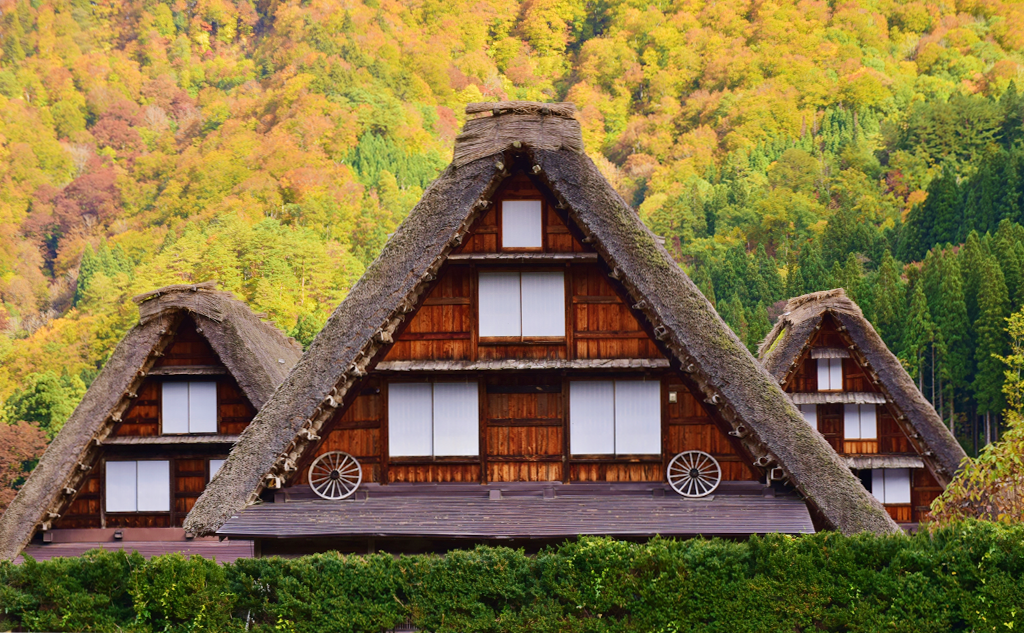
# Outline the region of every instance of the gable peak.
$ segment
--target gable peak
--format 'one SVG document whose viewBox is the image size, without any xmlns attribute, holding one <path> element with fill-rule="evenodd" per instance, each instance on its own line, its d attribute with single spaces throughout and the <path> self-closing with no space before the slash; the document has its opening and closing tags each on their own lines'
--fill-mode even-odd
<svg viewBox="0 0 1024 633">
<path fill-rule="evenodd" d="M 580 124 L 573 116 L 576 109 L 572 103 L 546 103 L 523 101 L 470 103 L 466 108 L 467 116 L 482 115 L 468 120 L 455 142 L 453 163 L 456 167 L 512 149 L 569 150 L 583 154 L 584 148 Z"/>
</svg>

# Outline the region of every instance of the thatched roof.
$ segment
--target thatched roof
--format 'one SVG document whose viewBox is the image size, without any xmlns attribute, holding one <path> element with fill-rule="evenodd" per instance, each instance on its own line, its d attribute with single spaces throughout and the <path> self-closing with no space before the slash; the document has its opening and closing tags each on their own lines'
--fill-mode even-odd
<svg viewBox="0 0 1024 633">
<path fill-rule="evenodd" d="M 74 489 L 98 456 L 97 442 L 107 435 L 131 403 L 129 394 L 134 393 L 157 358 L 154 354 L 170 344 L 179 321 L 188 314 L 254 406 L 262 407 L 302 354 L 301 347 L 271 324 L 263 321 L 230 293 L 216 290 L 214 281 L 201 284 L 169 286 L 137 297 L 141 320 L 123 338 L 62 429 L 50 444 L 26 483 L 0 520 L 0 560 L 13 559 L 30 540 L 38 526 L 49 523 L 74 496 L 64 494 L 64 488 Z"/>
<path fill-rule="evenodd" d="M 576 123 L 559 113 L 540 113 L 541 103 L 522 113 L 499 110 L 486 125 L 495 132 L 483 158 L 449 166 L 431 186 L 330 319 L 285 382 L 242 435 L 229 458 L 186 519 L 185 528 L 197 534 L 213 534 L 234 512 L 255 501 L 267 482 L 293 470 L 323 424 L 392 339 L 392 333 L 423 296 L 450 252 L 460 243 L 501 182 L 516 168 L 525 170 L 549 192 L 631 295 L 636 308 L 648 321 L 673 364 L 712 402 L 714 412 L 729 423 L 761 466 L 781 468 L 788 480 L 808 499 L 826 523 L 847 533 L 899 531 L 877 501 L 868 494 L 821 436 L 811 430 L 772 377 L 756 361 L 637 215 L 604 179 L 592 161 L 575 148 L 583 148 L 579 135 L 554 150 L 550 139 L 537 139 L 550 118 Z M 510 143 L 506 129 L 527 130 Z M 481 124 L 470 121 L 467 132 Z"/>
<path fill-rule="evenodd" d="M 760 346 L 759 355 L 764 366 L 782 385 L 788 380 L 826 316 L 830 315 L 845 329 L 843 333 L 854 345 L 853 356 L 869 371 L 878 377 L 878 385 L 886 397 L 898 410 L 912 430 L 912 439 L 923 447 L 923 456 L 933 467 L 942 483 L 947 483 L 967 455 L 940 419 L 933 407 L 920 392 L 912 379 L 855 303 L 847 297 L 842 288 L 810 294 L 790 299 L 777 323 Z"/>
</svg>

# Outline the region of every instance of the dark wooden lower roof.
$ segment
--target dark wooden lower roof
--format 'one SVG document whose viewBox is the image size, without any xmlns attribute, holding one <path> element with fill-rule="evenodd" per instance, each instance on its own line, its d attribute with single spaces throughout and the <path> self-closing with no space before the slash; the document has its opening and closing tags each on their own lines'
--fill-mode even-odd
<svg viewBox="0 0 1024 633">
<path fill-rule="evenodd" d="M 57 529 L 48 534 L 52 542 L 41 542 L 40 536 L 30 543 L 15 560 L 16 565 L 24 562 L 24 557 L 29 556 L 38 562 L 60 557 L 77 557 L 90 550 L 101 549 L 112 551 L 138 552 L 146 558 L 176 552 L 186 556 L 197 555 L 223 563 L 232 562 L 240 558 L 253 558 L 255 545 L 249 540 L 220 539 L 216 537 L 187 538 L 182 528 L 126 528 L 122 529 L 106 528 L 102 529 Z M 120 534 L 121 538 L 115 538 L 115 534 Z"/>
<path fill-rule="evenodd" d="M 814 528 L 805 502 L 793 496 L 772 497 L 761 494 L 734 494 L 752 491 L 748 485 L 700 499 L 684 499 L 661 484 L 630 485 L 588 484 L 512 486 L 410 485 L 368 486 L 354 497 L 343 501 L 313 500 L 297 491 L 303 500 L 252 505 L 232 516 L 216 534 L 233 538 L 416 537 L 466 539 L 559 538 L 589 535 L 632 537 L 716 535 L 735 536 L 775 532 L 793 534 L 814 533 Z"/>
</svg>

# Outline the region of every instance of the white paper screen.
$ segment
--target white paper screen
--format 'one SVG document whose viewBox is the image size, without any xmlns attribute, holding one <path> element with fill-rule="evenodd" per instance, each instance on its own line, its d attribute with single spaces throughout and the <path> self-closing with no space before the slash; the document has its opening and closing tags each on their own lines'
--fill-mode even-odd
<svg viewBox="0 0 1024 633">
<path fill-rule="evenodd" d="M 189 433 L 217 433 L 217 395 L 215 382 L 190 382 L 189 387 Z"/>
<path fill-rule="evenodd" d="M 507 248 L 538 248 L 542 246 L 542 221 L 541 217 L 542 209 L 541 201 L 503 201 L 502 206 L 502 247 Z"/>
<path fill-rule="evenodd" d="M 844 404 L 844 439 L 861 439 L 859 406 L 855 404 Z"/>
<path fill-rule="evenodd" d="M 861 439 L 877 439 L 877 418 L 876 413 L 877 409 L 876 405 L 859 405 L 860 415 L 860 434 Z"/>
<path fill-rule="evenodd" d="M 911 504 L 911 496 L 910 473 L 909 469 L 873 469 L 872 474 L 872 494 L 881 502 L 885 504 Z"/>
<path fill-rule="evenodd" d="M 137 510 L 136 461 L 107 461 L 105 467 L 105 484 L 106 512 L 133 512 Z"/>
<path fill-rule="evenodd" d="M 563 272 L 523 272 L 521 276 L 522 318 L 522 336 L 532 336 L 565 337 L 565 297 L 564 276 Z"/>
<path fill-rule="evenodd" d="M 812 428 L 817 429 L 817 405 L 800 405 L 800 410 L 804 418 Z"/>
<path fill-rule="evenodd" d="M 910 473 L 909 469 L 884 469 L 885 487 L 885 503 L 890 504 L 907 504 L 911 503 L 911 494 Z"/>
<path fill-rule="evenodd" d="M 137 506 L 139 512 L 165 512 L 170 510 L 170 477 L 168 461 L 138 461 L 137 465 L 138 481 L 138 499 Z"/>
<path fill-rule="evenodd" d="M 211 481 L 215 475 L 219 472 L 220 468 L 222 467 L 226 460 L 222 459 L 211 459 L 209 463 L 209 477 Z"/>
<path fill-rule="evenodd" d="M 828 359 L 829 363 L 830 385 L 830 389 L 834 391 L 841 391 L 843 388 L 842 358 L 835 358 L 833 359 Z"/>
<path fill-rule="evenodd" d="M 520 276 L 519 272 L 509 273 L 481 273 L 479 275 L 479 336 L 521 336 Z"/>
<path fill-rule="evenodd" d="M 388 386 L 388 432 L 389 452 L 391 456 L 432 456 L 432 385 L 428 383 L 395 383 Z"/>
<path fill-rule="evenodd" d="M 830 389 L 829 384 L 829 370 L 828 359 L 817 359 L 817 371 L 818 391 L 827 391 Z"/>
<path fill-rule="evenodd" d="M 479 422 L 478 383 L 442 383 L 434 383 L 433 408 L 433 455 L 438 456 L 477 456 L 479 452 Z"/>
<path fill-rule="evenodd" d="M 615 411 L 615 453 L 620 455 L 661 454 L 660 381 L 615 381 L 614 407 Z"/>
<path fill-rule="evenodd" d="M 615 454 L 615 437 L 614 424 L 615 420 L 614 385 L 613 381 L 575 381 L 570 383 L 570 453 L 575 454 Z"/>
<path fill-rule="evenodd" d="M 167 434 L 183 434 L 189 432 L 189 384 L 185 382 L 163 382 L 162 387 L 162 433 Z"/>
</svg>

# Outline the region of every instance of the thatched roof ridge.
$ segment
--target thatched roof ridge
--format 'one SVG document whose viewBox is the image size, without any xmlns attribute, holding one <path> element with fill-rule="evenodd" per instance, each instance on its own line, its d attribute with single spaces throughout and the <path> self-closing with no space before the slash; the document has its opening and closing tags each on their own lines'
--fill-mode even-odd
<svg viewBox="0 0 1024 633">
<path fill-rule="evenodd" d="M 68 420 L 49 446 L 23 487 L 0 519 L 0 560 L 13 559 L 29 541 L 40 524 L 49 522 L 70 497 L 62 493 L 65 486 L 77 487 L 76 483 L 93 464 L 99 450 L 94 439 L 103 439 L 130 404 L 129 393 L 136 391 L 146 372 L 155 360 L 153 352 L 160 351 L 171 341 L 175 328 L 184 314 L 188 313 L 256 408 L 264 403 L 301 355 L 301 347 L 271 324 L 261 320 L 245 305 L 229 293 L 215 290 L 213 281 L 204 284 L 171 286 L 135 298 L 140 305 L 140 322 L 125 335 Z"/>
<path fill-rule="evenodd" d="M 896 357 L 889 349 L 858 306 L 841 288 L 813 293 L 790 299 L 777 323 L 759 347 L 759 356 L 766 369 L 780 382 L 787 380 L 825 316 L 830 315 L 840 323 L 870 369 L 876 373 L 884 393 L 902 413 L 931 455 L 924 458 L 931 461 L 941 481 L 948 482 L 966 456 L 962 448 L 940 419 L 934 408 L 920 392 L 912 379 Z"/>
<path fill-rule="evenodd" d="M 690 369 L 690 375 L 765 464 L 777 465 L 831 526 L 848 533 L 867 531 L 890 534 L 899 530 L 875 499 L 868 494 L 826 442 L 809 428 L 777 384 L 748 352 L 637 215 L 600 174 L 592 160 L 572 149 L 548 149 L 521 142 L 519 147 L 505 148 L 503 135 L 492 150 L 497 153 L 461 165 L 451 164 L 427 191 L 344 302 L 336 310 L 301 361 L 238 441 L 227 461 L 186 519 L 185 528 L 197 534 L 212 534 L 239 509 L 256 500 L 268 477 L 280 477 L 290 471 L 339 401 L 361 378 L 407 312 L 412 310 L 448 254 L 460 242 L 501 181 L 509 175 L 507 166 L 518 159 L 551 190 L 561 208 L 565 208 L 635 299 L 636 306 L 656 324 L 655 333 L 673 353 L 673 366 Z M 515 128 L 535 115 L 504 114 L 497 117 Z"/>
</svg>

